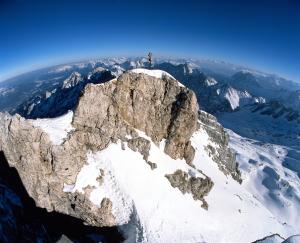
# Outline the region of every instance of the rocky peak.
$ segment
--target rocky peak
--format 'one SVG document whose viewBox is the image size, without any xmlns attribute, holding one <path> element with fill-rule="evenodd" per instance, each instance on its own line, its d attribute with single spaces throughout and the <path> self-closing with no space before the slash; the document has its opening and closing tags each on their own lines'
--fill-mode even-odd
<svg viewBox="0 0 300 243">
<path fill-rule="evenodd" d="M 88 76 L 88 79 L 93 80 L 98 80 L 102 77 L 103 73 L 107 72 L 107 70 L 102 67 L 97 67 L 99 68 L 95 68 Z"/>
<path fill-rule="evenodd" d="M 193 157 L 190 153 L 193 153 L 189 140 L 193 133 L 197 127 L 197 120 L 198 104 L 194 93 L 186 88 L 179 86 L 176 80 L 166 76 L 163 80 L 143 74 L 125 73 L 118 78 L 109 82 L 104 85 L 87 85 L 84 91 L 76 110 L 73 124 L 78 130 L 89 129 L 98 129 L 103 133 L 103 137 L 110 137 L 123 127 L 128 126 L 146 133 L 155 143 L 159 143 L 162 139 L 166 139 L 165 152 L 173 158 L 186 158 L 190 164 Z"/>
<path fill-rule="evenodd" d="M 67 130 L 62 127 L 57 131 L 55 126 L 50 129 L 48 122 L 45 130 L 42 126 L 37 126 L 35 121 L 24 119 L 18 115 L 12 116 L 0 114 L 0 151 L 3 151 L 9 165 L 16 168 L 28 193 L 35 201 L 37 206 L 78 218 L 93 226 L 113 226 L 128 223 L 129 217 L 119 218 L 115 215 L 117 200 L 122 201 L 131 200 L 122 198 L 122 193 L 117 194 L 119 198 L 105 196 L 94 201 L 97 190 L 110 179 L 109 185 L 117 187 L 112 171 L 104 171 L 101 164 L 93 169 L 93 174 L 97 173 L 94 184 L 84 184 L 82 188 L 78 188 L 78 181 L 81 177 L 82 169 L 89 165 L 89 154 L 95 154 L 115 146 L 120 146 L 119 153 L 132 151 L 142 164 L 146 164 L 146 168 L 152 172 L 159 171 L 153 179 L 160 178 L 164 187 L 168 190 L 179 190 L 183 193 L 191 194 L 193 199 L 201 201 L 203 208 L 207 209 L 209 205 L 205 198 L 214 185 L 213 181 L 196 167 L 193 161 L 196 152 L 193 143 L 192 137 L 205 122 L 208 130 L 214 126 L 218 128 L 219 124 L 209 116 L 205 116 L 202 120 L 198 118 L 199 110 L 195 94 L 169 75 L 160 75 L 161 78 L 151 76 L 151 71 L 147 70 L 148 74 L 128 72 L 108 82 L 95 84 L 91 83 L 87 84 L 81 93 L 71 122 L 72 128 Z M 215 142 L 221 139 L 222 143 L 219 150 L 215 151 L 213 147 L 207 148 L 213 158 L 223 170 L 225 174 L 230 174 L 235 178 L 237 172 L 234 158 L 227 149 L 227 138 L 220 127 L 215 136 Z M 66 134 L 58 143 L 54 143 L 49 133 Z M 130 217 L 139 217 L 134 214 L 135 206 L 125 204 L 126 208 L 121 211 L 131 212 Z M 172 163 L 168 170 L 164 171 L 161 159 Z M 156 150 L 160 157 L 152 159 L 150 152 Z M 173 170 L 173 163 L 179 166 L 177 172 Z M 125 159 L 121 162 L 130 165 L 130 161 Z M 63 121 L 59 120 L 57 127 L 62 126 Z M 164 184 L 167 178 L 169 184 Z M 155 159 L 160 160 L 157 165 Z"/>
<path fill-rule="evenodd" d="M 0 150 L 3 151 L 9 164 L 17 169 L 24 184 L 30 196 L 36 201 L 37 205 L 50 211 L 54 210 L 80 218 L 92 225 L 107 226 L 117 224 L 111 212 L 112 203 L 109 199 L 105 199 L 98 208 L 92 204 L 84 195 L 76 193 L 72 194 L 63 193 L 64 184 L 73 184 L 79 171 L 85 163 L 88 151 L 101 151 L 111 143 L 120 141 L 128 143 L 128 147 L 143 154 L 143 158 L 155 170 L 155 164 L 147 160 L 150 147 L 150 141 L 140 137 L 139 133 L 144 132 L 154 143 L 159 144 L 163 139 L 165 143 L 164 152 L 174 159 L 185 159 L 187 163 L 191 164 L 194 156 L 194 149 L 191 145 L 190 138 L 197 129 L 198 111 L 198 106 L 196 98 L 193 92 L 182 86 L 173 78 L 166 76 L 162 79 L 143 74 L 125 73 L 118 78 L 102 84 L 87 84 L 83 91 L 74 114 L 72 125 L 75 129 L 69 134 L 61 145 L 53 143 L 47 133 L 38 127 L 31 121 L 16 115 L 12 117 L 1 113 L 0 140 Z M 102 216 L 98 218 L 100 212 Z"/>
</svg>

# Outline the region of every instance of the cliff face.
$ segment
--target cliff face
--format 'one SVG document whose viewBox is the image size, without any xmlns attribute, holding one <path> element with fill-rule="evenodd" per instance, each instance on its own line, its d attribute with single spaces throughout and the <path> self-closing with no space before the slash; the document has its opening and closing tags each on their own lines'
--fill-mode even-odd
<svg viewBox="0 0 300 243">
<path fill-rule="evenodd" d="M 137 129 L 146 133 L 155 143 L 159 143 L 162 139 L 166 139 L 165 152 L 173 158 L 186 158 L 188 163 L 192 162 L 194 151 L 189 141 L 197 126 L 197 118 L 198 106 L 194 93 L 178 85 L 176 80 L 169 78 L 164 80 L 140 74 L 127 73 L 107 83 L 99 85 L 90 84 L 86 86 L 75 113 L 73 123 L 75 129 L 61 145 L 53 145 L 48 136 L 43 130 L 35 126 L 31 120 L 27 120 L 17 115 L 13 117 L 6 115 L 1 115 L 1 128 L 0 149 L 3 150 L 10 165 L 16 167 L 28 192 L 35 200 L 38 206 L 46 208 L 50 211 L 54 210 L 79 217 L 93 225 L 114 225 L 114 219 L 110 212 L 111 208 L 111 203 L 109 199 L 103 200 L 100 209 L 94 206 L 81 194 L 67 194 L 63 192 L 64 183 L 73 184 L 77 175 L 86 160 L 86 155 L 89 150 L 96 151 L 102 150 L 112 142 L 119 140 L 127 142 L 132 149 L 137 150 L 144 154 L 148 153 L 150 148 L 144 145 L 150 142 L 138 137 Z"/>
<path fill-rule="evenodd" d="M 240 183 L 242 182 L 241 178 L 241 174 L 238 168 L 238 165 L 236 161 L 235 154 L 230 150 L 228 146 L 229 138 L 223 127 L 218 123 L 216 118 L 212 115 L 203 111 L 199 111 L 199 121 L 201 125 L 205 130 L 208 134 L 212 142 L 213 142 L 219 145 L 215 147 L 208 145 L 206 148 L 213 160 L 217 163 L 219 168 L 224 174 L 229 175 L 233 178 Z"/>
<path fill-rule="evenodd" d="M 131 73 L 127 73 L 114 80 L 104 85 L 89 85 L 87 86 L 76 110 L 73 124 L 75 128 L 85 134 L 96 129 L 98 135 L 102 141 L 99 145 L 100 149 L 105 147 L 112 139 L 123 139 L 129 131 L 131 134 L 135 128 L 144 132 L 152 139 L 154 143 L 158 143 L 163 139 L 167 140 L 165 152 L 173 158 L 185 158 L 191 163 L 193 156 L 188 153 L 189 150 L 193 154 L 189 140 L 197 126 L 197 118 L 198 106 L 196 98 L 193 92 L 184 87 L 180 87 L 177 81 L 171 78 L 159 79 L 145 75 Z"/>
<path fill-rule="evenodd" d="M 221 141 L 218 152 L 214 153 L 217 162 L 226 174 L 231 174 L 235 179 L 239 178 L 233 156 L 228 152 L 227 139 L 224 132 L 216 122 L 204 113 L 200 113 L 200 124 L 198 120 L 198 104 L 194 93 L 181 85 L 175 79 L 166 76 L 158 78 L 143 74 L 125 73 L 118 78 L 102 84 L 88 84 L 82 93 L 73 117 L 72 123 L 73 129 L 67 133 L 62 143 L 54 143 L 49 135 L 32 120 L 26 120 L 18 115 L 12 116 L 0 114 L 0 150 L 4 152 L 9 165 L 16 168 L 28 193 L 35 201 L 39 207 L 45 208 L 49 211 L 55 211 L 67 214 L 84 220 L 87 224 L 97 226 L 111 226 L 119 224 L 112 210 L 114 205 L 110 198 L 104 197 L 98 205 L 92 202 L 90 195 L 94 188 L 93 186 L 85 186 L 82 191 L 71 191 L 67 189 L 68 185 L 74 185 L 83 166 L 87 164 L 87 155 L 90 151 L 95 152 L 105 150 L 110 144 L 121 143 L 122 149 L 126 146 L 142 155 L 144 161 L 150 165 L 149 169 L 156 170 L 155 162 L 148 159 L 150 151 L 153 146 L 158 146 L 164 141 L 164 152 L 176 161 L 181 159 L 187 163 L 188 168 L 194 169 L 193 160 L 196 150 L 191 144 L 190 139 L 200 126 L 218 127 L 221 133 L 220 137 L 212 136 L 216 143 Z M 203 203 L 205 208 L 209 207 L 203 197 L 207 195 L 213 186 L 210 178 L 203 173 L 200 177 L 193 177 L 185 178 L 187 187 L 192 189 L 180 190 L 184 193 L 193 193 L 195 201 L 198 197 Z M 96 181 L 101 186 L 107 173 L 101 169 Z M 172 176 L 171 184 L 175 187 L 184 183 L 176 178 L 177 182 L 172 184 L 174 178 Z M 185 177 L 189 176 L 186 172 L 182 172 Z M 221 150 L 226 157 L 219 158 L 222 154 Z M 131 162 L 124 159 L 124 163 Z"/>
</svg>

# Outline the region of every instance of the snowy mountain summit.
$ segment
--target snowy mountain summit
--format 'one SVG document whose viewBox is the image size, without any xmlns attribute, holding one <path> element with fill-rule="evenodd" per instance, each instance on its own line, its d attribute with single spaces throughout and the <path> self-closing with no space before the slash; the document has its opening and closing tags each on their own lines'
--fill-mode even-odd
<svg viewBox="0 0 300 243">
<path fill-rule="evenodd" d="M 252 242 L 275 233 L 285 238 L 297 234 L 297 226 L 280 222 L 275 215 L 244 186 L 233 152 L 228 148 L 228 136 L 215 117 L 199 109 L 196 95 L 168 73 L 158 70 L 135 69 L 107 82 L 87 84 L 80 96 L 75 110 L 55 119 L 41 119 L 37 120 L 25 119 L 18 115 L 11 116 L 0 112 L 0 149 L 4 154 L 10 166 L 16 168 L 28 193 L 39 207 L 69 215 L 82 220 L 89 226 L 118 226 L 126 242 Z M 76 78 L 71 83 L 76 86 Z"/>
<path fill-rule="evenodd" d="M 82 78 L 80 74 L 81 73 L 75 72 L 73 73 L 72 73 L 70 77 L 68 79 L 64 80 L 62 88 L 65 89 L 67 89 L 75 86 L 80 82 L 82 81 Z"/>
</svg>

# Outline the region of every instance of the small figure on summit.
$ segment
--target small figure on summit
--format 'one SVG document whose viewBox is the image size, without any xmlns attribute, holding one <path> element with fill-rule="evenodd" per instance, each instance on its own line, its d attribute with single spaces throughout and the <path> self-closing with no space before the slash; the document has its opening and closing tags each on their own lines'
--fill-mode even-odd
<svg viewBox="0 0 300 243">
<path fill-rule="evenodd" d="M 150 51 L 148 54 L 149 68 L 150 70 L 152 66 L 152 54 Z"/>
</svg>

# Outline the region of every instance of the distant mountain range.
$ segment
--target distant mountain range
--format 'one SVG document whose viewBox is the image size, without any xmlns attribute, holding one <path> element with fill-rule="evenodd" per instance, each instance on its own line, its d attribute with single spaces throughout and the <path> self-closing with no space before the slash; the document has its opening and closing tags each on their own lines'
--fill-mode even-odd
<svg viewBox="0 0 300 243">
<path fill-rule="evenodd" d="M 256 242 L 281 242 L 290 235 L 298 233 L 300 200 L 300 84 L 272 75 L 223 62 L 180 59 L 157 58 L 149 71 L 149 64 L 145 58 L 135 57 L 131 58 L 109 58 L 55 66 L 31 72 L 0 83 L 0 110 L 11 114 L 0 114 L 0 148 L 6 151 L 7 159 L 4 155 L 0 158 L 13 166 L 14 159 L 18 161 L 16 166 L 35 201 L 47 209 L 54 208 L 80 219 L 93 226 L 118 226 L 125 237 L 130 234 L 132 242 L 147 242 L 147 238 L 154 241 L 181 242 L 187 239 L 219 240 L 223 237 L 229 242 L 239 239 L 244 242 L 262 239 Z M 8 202 L 7 211 L 15 213 L 15 207 L 9 197 L 2 197 Z M 38 169 L 32 175 L 33 181 L 27 177 L 33 163 Z M 212 233 L 210 223 L 223 222 Z M 95 210 L 96 204 L 104 217 L 99 218 Z M 99 194 L 110 198 L 99 202 Z M 242 234 L 242 229 L 251 232 L 251 236 Z M 25 163 L 24 155 L 31 159 L 32 163 Z M 177 224 L 178 218 L 183 218 L 186 223 Z M 154 188 L 162 186 L 163 195 Z M 66 183 L 66 178 L 73 183 L 76 177 L 75 184 Z M 3 230 L 15 227 L 14 223 Z M 100 170 L 98 175 L 90 171 Z M 3 187 L 11 188 L 5 182 Z M 18 217 L 11 213 L 10 218 Z M 203 229 L 199 231 L 198 222 Z"/>
<path fill-rule="evenodd" d="M 241 105 L 257 102 L 268 102 L 274 100 L 278 101 L 287 108 L 291 108 L 299 111 L 300 95 L 300 84 L 272 75 L 248 69 L 223 62 L 211 61 L 200 61 L 188 59 L 168 59 L 160 58 L 155 61 L 154 68 L 158 68 L 168 72 L 198 93 L 198 98 L 203 108 L 209 112 L 214 113 L 225 110 L 227 111 L 237 109 Z M 116 77 L 126 70 L 141 67 L 148 67 L 147 59 L 137 57 L 135 58 L 108 58 L 64 65 L 60 65 L 31 72 L 8 80 L 0 83 L 0 111 L 6 111 L 13 112 L 34 96 L 45 96 L 46 91 L 51 92 L 62 87 L 62 83 L 73 73 L 77 72 L 83 77 L 87 77 L 96 68 L 101 67 L 110 71 Z"/>
<path fill-rule="evenodd" d="M 166 71 L 196 93 L 201 109 L 217 116 L 219 120 L 235 131 L 242 132 L 234 127 L 239 127 L 236 119 L 232 121 L 232 117 L 242 115 L 245 120 L 247 116 L 252 122 L 246 126 L 265 127 L 260 124 L 255 125 L 258 121 L 266 119 L 277 127 L 282 128 L 282 123 L 286 127 L 290 127 L 289 131 L 293 131 L 295 138 L 299 135 L 300 107 L 300 84 L 269 74 L 222 62 L 212 61 L 202 61 L 187 59 L 174 59 L 160 58 L 155 60 L 152 68 Z M 62 114 L 75 107 L 81 91 L 87 83 L 101 83 L 118 76 L 127 70 L 142 67 L 148 67 L 149 63 L 146 58 L 132 57 L 134 58 L 109 58 L 55 66 L 31 72 L 0 83 L 0 111 L 7 111 L 12 114 L 18 113 L 27 118 L 33 118 L 54 117 Z M 242 135 L 255 138 L 252 129 L 248 129 L 246 134 L 244 129 Z M 272 141 L 280 144 L 277 138 L 272 137 Z M 265 133 L 256 131 L 255 134 Z"/>
</svg>

